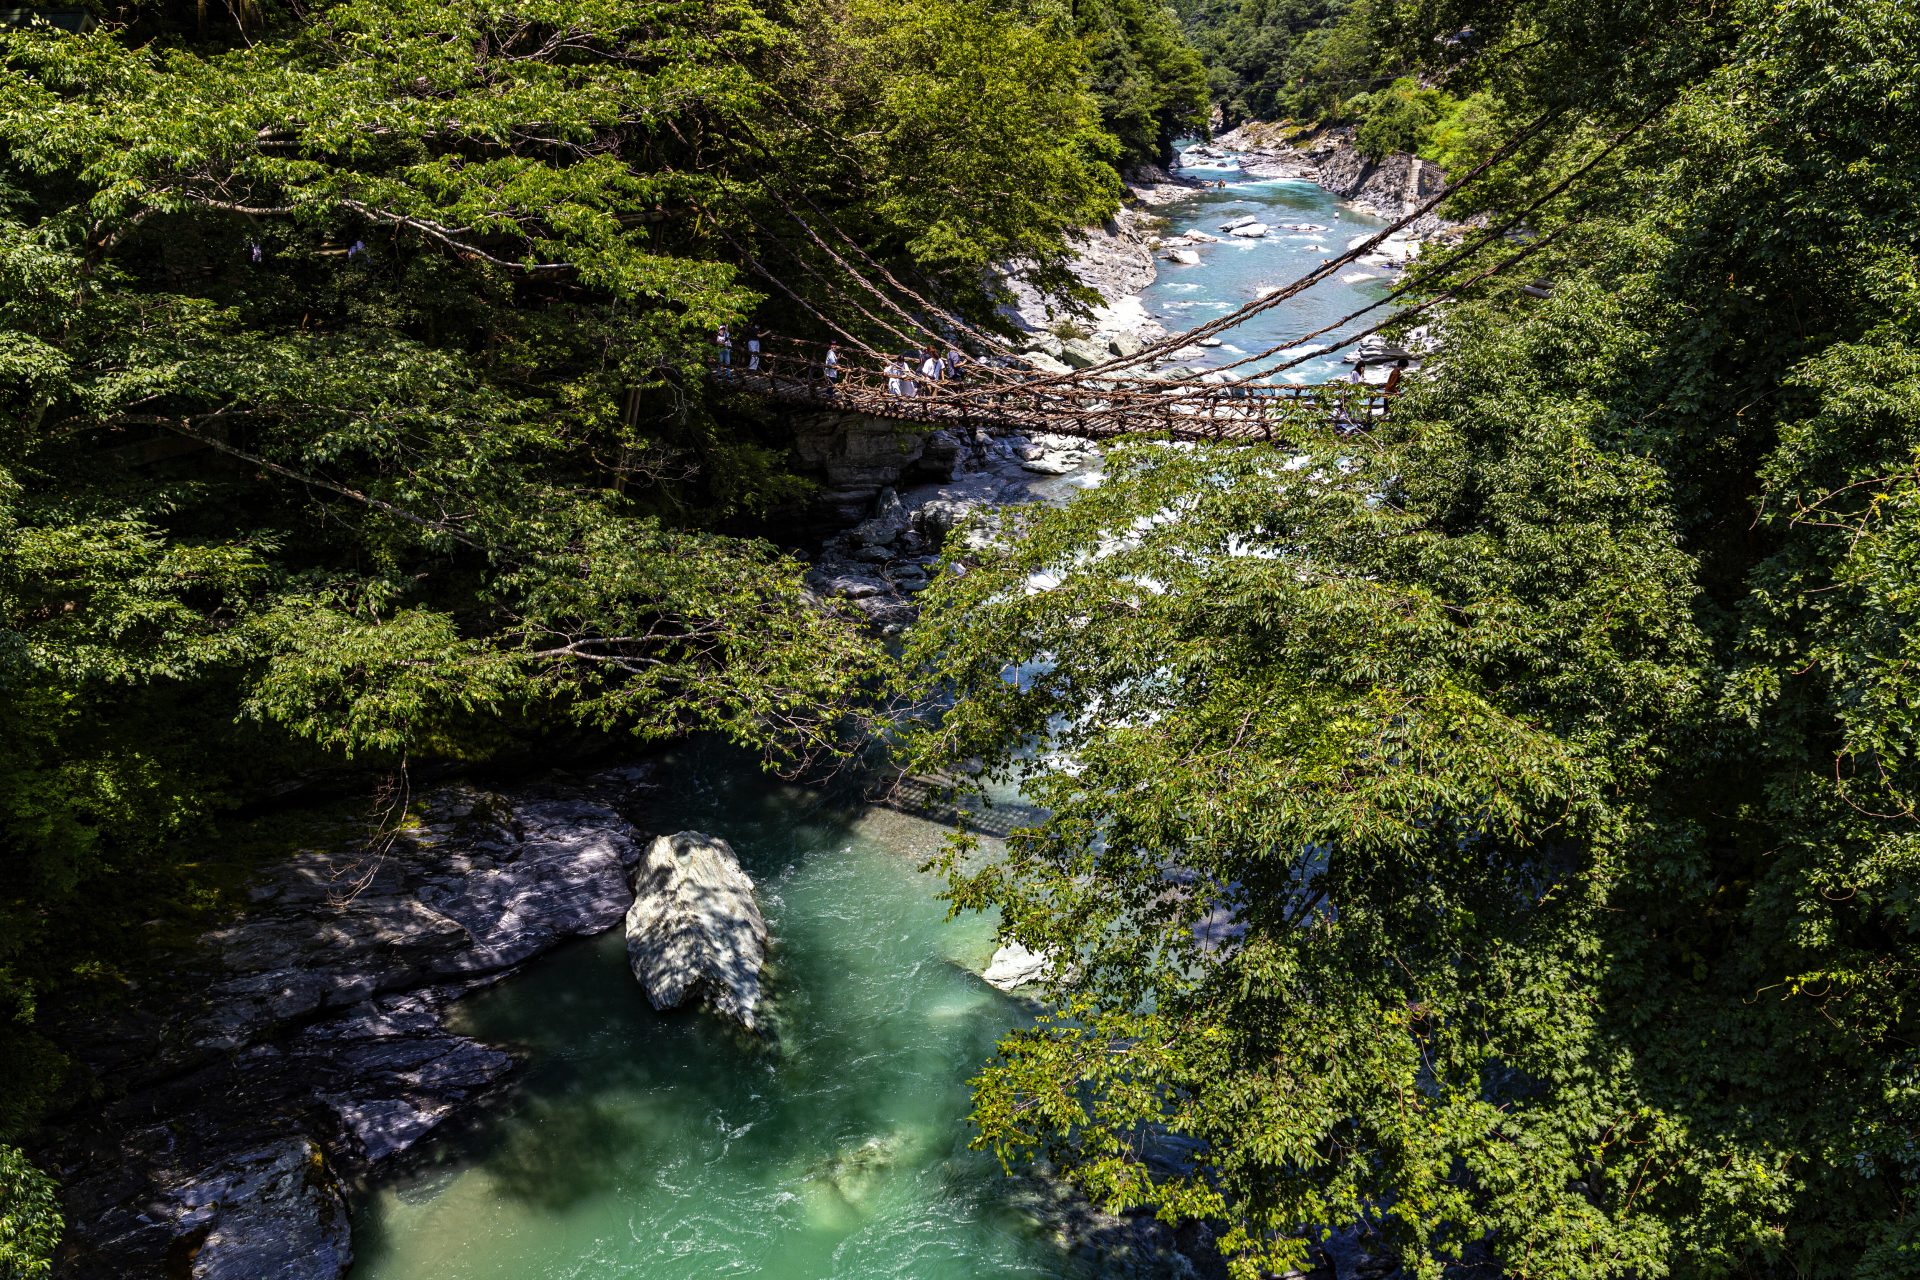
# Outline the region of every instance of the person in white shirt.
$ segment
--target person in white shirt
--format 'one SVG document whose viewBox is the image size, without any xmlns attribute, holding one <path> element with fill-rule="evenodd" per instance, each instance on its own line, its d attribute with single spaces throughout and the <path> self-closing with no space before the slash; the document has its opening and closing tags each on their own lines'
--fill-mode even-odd
<svg viewBox="0 0 1920 1280">
<path fill-rule="evenodd" d="M 929 394 L 933 391 L 941 376 L 941 362 L 937 356 L 929 352 L 921 363 L 920 370 L 921 374 L 926 381 Z"/>
<path fill-rule="evenodd" d="M 758 329 L 749 331 L 747 346 L 749 371 L 758 371 L 761 367 L 761 341 Z"/>
<path fill-rule="evenodd" d="M 907 368 L 903 360 L 897 359 L 888 364 L 884 370 L 888 377 L 887 388 L 888 394 L 896 397 L 908 394 L 903 381 L 907 373 Z"/>
<path fill-rule="evenodd" d="M 718 368 L 722 371 L 723 377 L 730 373 L 732 356 L 732 338 L 729 326 L 723 324 L 718 329 L 715 338 Z"/>
<path fill-rule="evenodd" d="M 823 361 L 823 375 L 830 388 L 836 384 L 840 374 L 840 358 L 837 343 L 829 342 Z"/>
</svg>

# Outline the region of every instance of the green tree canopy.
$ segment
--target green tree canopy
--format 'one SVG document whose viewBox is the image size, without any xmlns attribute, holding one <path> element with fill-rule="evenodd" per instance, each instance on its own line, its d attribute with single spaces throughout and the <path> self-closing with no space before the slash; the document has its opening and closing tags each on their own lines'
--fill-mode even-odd
<svg viewBox="0 0 1920 1280">
<path fill-rule="evenodd" d="M 1898 1 L 1593 6 L 1569 3 L 1409 5 L 1375 35 L 1382 49 L 1427 48 L 1451 91 L 1486 91 L 1506 132 L 1550 120 L 1484 198 L 1511 208 L 1652 115 L 1619 155 L 1530 218 L 1550 296 L 1537 300 L 1498 277 L 1445 309 L 1444 351 L 1388 418 L 1358 440 L 1294 422 L 1298 453 L 1137 447 L 1116 457 L 1103 487 L 984 552 L 933 591 L 911 655 L 955 706 L 912 745 L 917 765 L 1021 773 L 1049 817 L 1014 833 L 1003 856 L 951 864 L 955 903 L 1000 910 L 1007 935 L 1055 955 L 1054 1017 L 1009 1038 L 975 1086 L 982 1140 L 1009 1155 L 1048 1150 L 1106 1201 L 1222 1220 L 1245 1276 L 1299 1260 L 1303 1233 L 1366 1219 L 1423 1276 L 1483 1249 L 1512 1277 L 1903 1276 L 1920 1256 L 1916 999 L 1920 928 L 1914 909 L 1920 545 L 1920 223 L 1920 18 Z M 1199 1143 L 1188 1176 L 1156 1175 L 1142 1157 L 1141 1126 L 1164 1126 Z"/>
<path fill-rule="evenodd" d="M 1068 231 L 1111 214 L 1119 189 L 1070 15 L 1058 5 L 970 0 L 342 1 L 291 8 L 244 5 L 218 21 L 163 3 L 82 35 L 33 25 L 0 28 L 0 865 L 0 1066 L 15 1083 L 0 1104 L 0 1139 L 29 1127 L 61 1085 L 59 1060 L 33 1028 L 48 993 L 115 989 L 132 922 L 185 920 L 220 897 L 190 851 L 223 808 L 316 770 L 480 757 L 538 734 L 580 730 L 655 741 L 705 727 L 789 763 L 838 748 L 838 721 L 868 698 L 883 656 L 865 635 L 803 591 L 800 563 L 752 532 L 805 495 L 774 428 L 704 378 L 716 326 L 753 321 L 823 336 L 816 315 L 877 335 L 829 248 L 839 226 L 875 261 L 986 316 L 988 262 L 1017 262 L 1043 287 L 1064 282 Z"/>
<path fill-rule="evenodd" d="M 1101 105 L 1103 124 L 1119 142 L 1125 164 L 1160 163 L 1170 158 L 1173 142 L 1184 135 L 1205 131 L 1209 102 L 1208 74 L 1199 54 L 1188 42 L 1173 10 L 1152 0 L 1072 0 L 1077 28 L 1092 66 L 1092 89 Z"/>
</svg>

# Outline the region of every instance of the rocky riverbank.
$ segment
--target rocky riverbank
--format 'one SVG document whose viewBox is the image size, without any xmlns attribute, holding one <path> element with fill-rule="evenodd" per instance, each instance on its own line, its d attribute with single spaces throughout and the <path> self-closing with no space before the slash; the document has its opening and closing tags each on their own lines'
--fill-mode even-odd
<svg viewBox="0 0 1920 1280">
<path fill-rule="evenodd" d="M 1402 152 L 1374 161 L 1357 150 L 1352 127 L 1304 128 L 1287 123 L 1249 122 L 1217 137 L 1198 151 L 1215 155 L 1239 154 L 1244 171 L 1256 178 L 1308 178 L 1359 210 L 1394 222 L 1446 187 L 1446 176 L 1439 166 Z M 1408 226 L 1406 234 L 1417 241 L 1446 234 L 1458 226 L 1430 212 Z"/>
<path fill-rule="evenodd" d="M 339 1280 L 352 1261 L 347 1189 L 402 1155 L 509 1073 L 510 1054 L 447 1030 L 442 1017 L 456 997 L 506 977 L 567 939 L 595 934 L 617 925 L 635 897 L 628 879 L 644 846 L 625 814 L 649 784 L 647 769 L 629 766 L 493 792 L 462 783 L 438 788 L 416 804 L 417 818 L 376 855 L 361 842 L 302 852 L 262 871 L 243 917 L 206 935 L 175 972 L 149 973 L 126 1007 L 64 1028 L 66 1046 L 93 1076 L 98 1105 L 50 1133 L 38 1153 L 62 1182 L 69 1227 L 57 1275 L 72 1280 L 162 1276 L 212 1280 Z"/>
<path fill-rule="evenodd" d="M 1130 355 L 1167 334 L 1167 330 L 1140 307 L 1136 296 L 1156 277 L 1155 251 L 1163 206 L 1187 197 L 1202 184 L 1149 165 L 1129 174 L 1122 206 L 1106 224 L 1084 229 L 1075 245 L 1074 276 L 1106 300 L 1090 317 L 1074 317 L 1018 279 L 1002 277 L 1013 298 L 1002 307 L 1002 316 L 1025 338 L 1024 351 L 1030 361 L 1058 373 Z"/>
<path fill-rule="evenodd" d="M 948 536 L 977 513 L 990 513 L 997 508 L 1045 500 L 1062 489 L 1061 479 L 1097 467 L 1100 453 L 1091 442 L 1069 437 L 1039 434 L 993 436 L 981 431 L 964 441 L 948 432 L 931 433 L 948 438 L 937 446 L 942 456 L 952 453 L 953 465 L 944 478 L 878 493 L 864 520 L 824 541 L 808 581 L 819 594 L 845 601 L 887 635 L 897 634 L 915 617 L 914 597 L 930 586 Z"/>
</svg>

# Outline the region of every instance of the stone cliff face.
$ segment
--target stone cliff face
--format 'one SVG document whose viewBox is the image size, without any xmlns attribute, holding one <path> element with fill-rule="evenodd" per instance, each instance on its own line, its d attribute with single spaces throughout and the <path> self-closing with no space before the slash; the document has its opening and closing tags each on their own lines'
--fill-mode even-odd
<svg viewBox="0 0 1920 1280">
<path fill-rule="evenodd" d="M 852 413 L 823 411 L 791 414 L 788 419 L 795 459 L 801 471 L 818 479 L 823 487 L 814 505 L 823 522 L 842 529 L 864 518 L 883 490 L 920 482 L 937 482 L 951 479 L 964 451 L 962 442 L 950 433 L 910 423 Z"/>
<path fill-rule="evenodd" d="M 1352 128 L 1338 127 L 1314 131 L 1252 121 L 1214 140 L 1216 146 L 1245 152 L 1253 157 L 1248 169 L 1267 177 L 1267 169 L 1304 171 L 1330 193 L 1373 215 L 1396 221 L 1446 187 L 1446 174 L 1437 166 L 1405 153 L 1397 153 L 1375 162 L 1355 148 Z M 1409 226 L 1408 234 L 1418 237 L 1432 235 L 1450 224 L 1430 213 Z"/>
<path fill-rule="evenodd" d="M 67 1047 L 94 1073 L 103 1102 L 56 1133 L 42 1156 L 63 1182 L 70 1229 L 58 1275 L 73 1280 L 166 1275 L 205 1280 L 338 1280 L 353 1259 L 344 1186 L 402 1153 L 513 1068 L 510 1055 L 444 1029 L 441 1013 L 458 995 L 501 978 L 569 937 L 596 934 L 617 925 L 633 898 L 628 879 L 643 847 L 621 810 L 644 780 L 644 770 L 626 767 L 496 794 L 465 786 L 445 786 L 424 798 L 422 819 L 376 858 L 357 847 L 300 853 L 262 874 L 243 918 L 206 936 L 187 971 L 152 976 L 129 1009 L 66 1030 Z"/>
<path fill-rule="evenodd" d="M 1315 163 L 1319 183 L 1329 192 L 1383 218 L 1398 219 L 1447 186 L 1444 172 L 1437 166 L 1406 153 L 1397 153 L 1374 162 L 1353 146 L 1350 129 L 1329 130 L 1313 143 L 1306 153 Z M 1441 219 L 1429 213 L 1408 228 L 1413 235 L 1429 234 L 1441 227 Z"/>
</svg>

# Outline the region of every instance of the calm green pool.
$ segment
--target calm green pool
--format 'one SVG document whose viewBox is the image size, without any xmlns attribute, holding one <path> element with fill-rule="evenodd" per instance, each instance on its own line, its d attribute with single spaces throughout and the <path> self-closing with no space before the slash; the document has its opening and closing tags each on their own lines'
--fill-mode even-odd
<svg viewBox="0 0 1920 1280">
<path fill-rule="evenodd" d="M 759 777 L 740 762 L 716 753 L 678 762 L 660 826 L 700 828 L 729 838 L 758 884 L 774 938 L 777 1047 L 762 1046 L 705 1015 L 656 1015 L 627 971 L 620 931 L 575 946 L 463 1005 L 460 1028 L 485 1040 L 522 1047 L 528 1060 L 506 1102 L 467 1134 L 437 1141 L 430 1169 L 375 1189 L 359 1207 L 354 1280 L 545 1280 L 562 1277 L 900 1277 L 1061 1276 L 1093 1273 L 1069 1257 L 990 1157 L 967 1151 L 967 1077 L 1024 1009 L 975 977 L 993 947 L 989 920 L 947 920 L 933 880 L 915 869 L 945 834 L 941 826 L 882 807 L 835 804 Z"/>
</svg>

